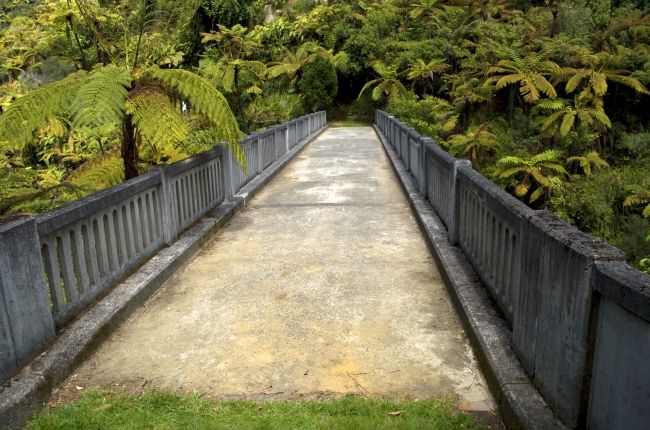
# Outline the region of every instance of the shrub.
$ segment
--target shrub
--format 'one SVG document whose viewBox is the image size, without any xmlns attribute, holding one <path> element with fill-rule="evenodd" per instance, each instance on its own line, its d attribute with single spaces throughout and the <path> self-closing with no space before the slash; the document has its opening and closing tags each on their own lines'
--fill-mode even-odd
<svg viewBox="0 0 650 430">
<path fill-rule="evenodd" d="M 313 112 L 329 108 L 338 91 L 338 85 L 336 72 L 332 63 L 326 59 L 318 56 L 315 60 L 307 64 L 304 68 L 299 84 L 299 88 L 302 94 L 302 105 L 306 112 Z"/>
</svg>

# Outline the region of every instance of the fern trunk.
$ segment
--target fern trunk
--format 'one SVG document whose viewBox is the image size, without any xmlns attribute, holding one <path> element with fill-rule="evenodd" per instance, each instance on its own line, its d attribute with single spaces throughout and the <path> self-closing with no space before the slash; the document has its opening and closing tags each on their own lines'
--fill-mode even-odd
<svg viewBox="0 0 650 430">
<path fill-rule="evenodd" d="M 124 118 L 122 124 L 122 137 L 121 156 L 123 160 L 125 181 L 126 180 L 137 177 L 139 173 L 137 169 L 138 149 L 135 134 L 135 128 L 133 124 L 132 115 L 128 114 Z"/>
</svg>

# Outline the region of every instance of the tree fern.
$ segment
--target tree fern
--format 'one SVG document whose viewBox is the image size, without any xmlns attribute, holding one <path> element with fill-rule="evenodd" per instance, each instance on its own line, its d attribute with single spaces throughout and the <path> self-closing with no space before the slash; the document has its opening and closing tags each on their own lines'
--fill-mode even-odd
<svg viewBox="0 0 650 430">
<path fill-rule="evenodd" d="M 95 70 L 89 74 L 86 80 L 79 89 L 72 103 L 72 109 L 75 114 L 73 123 L 76 128 L 90 128 L 99 127 L 106 124 L 117 124 L 123 119 L 125 103 L 133 78 L 130 72 L 124 67 L 106 66 Z"/>
<path fill-rule="evenodd" d="M 582 156 L 573 156 L 568 158 L 566 164 L 577 164 L 581 167 L 583 171 L 586 176 L 591 176 L 592 170 L 592 165 L 594 169 L 598 169 L 606 167 L 610 167 L 608 163 L 600 157 L 600 154 L 596 151 L 591 151 Z"/>
<path fill-rule="evenodd" d="M 205 79 L 189 71 L 178 69 L 161 69 L 154 66 L 145 70 L 145 74 L 173 90 L 190 101 L 192 107 L 199 113 L 207 117 L 219 132 L 220 138 L 226 141 L 236 160 L 242 167 L 246 168 L 247 164 L 244 152 L 239 144 L 239 139 L 242 135 L 237 122 L 224 96 Z"/>
<path fill-rule="evenodd" d="M 562 175 L 566 174 L 564 167 L 557 162 L 563 153 L 556 150 L 547 150 L 528 158 L 524 158 L 513 156 L 507 156 L 502 158 L 497 161 L 497 168 L 494 173 L 497 178 L 508 178 L 518 175 L 523 175 L 522 179 L 514 185 L 514 192 L 517 197 L 524 197 L 529 193 L 534 184 L 539 185 L 530 195 L 529 200 L 532 204 L 541 197 L 545 195 L 545 202 L 548 202 L 552 189 L 561 185 L 561 178 L 552 176 L 553 172 Z"/>
<path fill-rule="evenodd" d="M 629 191 L 632 192 L 624 201 L 623 205 L 626 207 L 641 205 L 646 205 L 642 211 L 642 216 L 646 218 L 650 218 L 650 189 L 646 189 L 639 185 L 629 186 Z"/>
<path fill-rule="evenodd" d="M 16 151 L 32 140 L 34 132 L 45 124 L 51 116 L 58 115 L 68 110 L 72 100 L 77 92 L 79 87 L 87 77 L 87 72 L 77 72 L 63 79 L 38 88 L 28 93 L 11 104 L 0 117 L 0 146 L 9 151 Z"/>
</svg>

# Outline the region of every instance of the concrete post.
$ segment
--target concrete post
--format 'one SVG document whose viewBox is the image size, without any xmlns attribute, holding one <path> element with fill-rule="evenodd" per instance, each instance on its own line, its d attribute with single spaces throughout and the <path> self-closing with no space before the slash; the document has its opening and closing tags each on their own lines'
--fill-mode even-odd
<svg viewBox="0 0 650 430">
<path fill-rule="evenodd" d="M 0 383 L 4 382 L 45 348 L 55 337 L 54 321 L 49 305 L 48 294 L 36 222 L 33 217 L 24 217 L 0 224 Z"/>
<path fill-rule="evenodd" d="M 160 200 L 161 208 L 163 232 L 163 238 L 164 242 L 168 247 L 176 240 L 177 234 L 176 228 L 177 222 L 177 216 L 175 209 L 177 207 L 173 204 L 174 200 L 173 185 L 169 176 L 166 172 L 164 166 L 157 165 L 149 168 L 149 172 L 156 172 L 161 177 L 161 196 Z"/>
<path fill-rule="evenodd" d="M 257 172 L 258 174 L 262 172 L 263 170 L 263 165 L 262 152 L 260 134 L 256 132 L 255 141 L 256 146 L 257 162 Z"/>
<path fill-rule="evenodd" d="M 426 157 L 426 145 L 434 143 L 432 139 L 424 137 L 420 139 L 420 152 L 419 157 L 421 173 L 420 177 L 419 186 L 419 190 L 421 195 L 426 199 L 428 196 L 428 188 L 427 190 L 428 183 L 428 179 Z"/>
<path fill-rule="evenodd" d="M 234 178 L 233 159 L 232 152 L 228 149 L 224 147 L 223 156 L 223 172 L 224 194 L 224 199 L 227 200 L 231 198 L 235 194 L 234 185 Z"/>
<path fill-rule="evenodd" d="M 459 203 L 457 181 L 457 174 L 458 170 L 462 165 L 470 169 L 472 168 L 470 160 L 458 160 L 454 162 L 451 181 L 451 186 L 449 208 L 449 219 L 448 232 L 450 243 L 454 245 L 458 245 L 459 229 Z"/>
<path fill-rule="evenodd" d="M 289 148 L 289 133 L 290 123 L 288 122 L 284 124 L 285 128 L 285 145 L 286 151 L 288 154 Z"/>
<path fill-rule="evenodd" d="M 416 134 L 416 130 L 415 129 L 411 127 L 405 126 L 405 143 L 407 163 L 408 169 L 411 173 L 413 176 L 413 169 L 411 157 L 411 145 L 410 140 L 411 134 Z"/>
<path fill-rule="evenodd" d="M 389 125 L 390 123 L 388 135 L 389 144 L 394 148 L 395 148 L 395 131 L 396 125 L 395 118 L 391 115 L 387 118 L 389 118 Z"/>
</svg>

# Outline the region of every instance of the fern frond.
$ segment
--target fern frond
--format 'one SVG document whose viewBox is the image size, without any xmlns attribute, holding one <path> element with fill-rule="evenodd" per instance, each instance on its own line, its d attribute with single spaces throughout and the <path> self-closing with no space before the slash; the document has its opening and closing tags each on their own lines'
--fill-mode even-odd
<svg viewBox="0 0 650 430">
<path fill-rule="evenodd" d="M 566 84 L 565 89 L 567 93 L 571 93 L 575 91 L 586 76 L 586 72 L 585 74 L 584 71 L 578 70 L 580 71 L 576 71 L 574 75 L 568 80 Z"/>
<path fill-rule="evenodd" d="M 187 70 L 175 69 L 162 69 L 153 66 L 145 71 L 147 75 L 188 99 L 195 110 L 206 117 L 213 125 L 215 129 L 220 135 L 222 140 L 226 141 L 237 162 L 245 169 L 247 165 L 245 155 L 239 144 L 239 139 L 242 135 L 235 117 L 231 110 L 225 97 L 205 79 Z"/>
<path fill-rule="evenodd" d="M 551 83 L 547 79 L 541 75 L 534 75 L 533 78 L 535 85 L 541 92 L 545 94 L 552 99 L 555 99 L 557 96 L 555 89 Z"/>
<path fill-rule="evenodd" d="M 528 192 L 530 188 L 530 183 L 528 182 L 522 182 L 520 183 L 519 183 L 515 186 L 514 191 L 516 196 L 521 197 L 525 196 Z"/>
<path fill-rule="evenodd" d="M 509 168 L 505 168 L 497 169 L 495 172 L 495 176 L 496 176 L 500 178 L 507 178 L 522 172 L 522 169 L 519 167 L 511 167 Z"/>
<path fill-rule="evenodd" d="M 590 82 L 592 88 L 595 95 L 600 96 L 604 96 L 606 92 L 608 87 L 606 78 L 604 74 L 595 72 L 591 75 Z"/>
<path fill-rule="evenodd" d="M 127 97 L 133 78 L 130 72 L 124 67 L 111 66 L 100 67 L 90 73 L 76 95 L 72 103 L 72 110 L 74 114 L 73 125 L 77 128 L 91 128 L 98 127 L 108 124 L 117 124 L 122 120 L 124 112 L 124 103 Z"/>
<path fill-rule="evenodd" d="M 179 113 L 175 110 L 167 96 L 154 88 L 136 89 L 126 101 L 127 112 L 132 115 L 134 125 L 143 142 L 155 149 L 162 149 L 166 147 L 173 147 L 186 140 L 189 134 L 189 127 Z"/>
<path fill-rule="evenodd" d="M 38 133 L 43 136 L 49 136 L 61 138 L 65 137 L 67 135 L 70 125 L 64 118 L 56 116 L 52 116 L 48 118 L 46 123 L 39 128 Z"/>
<path fill-rule="evenodd" d="M 256 85 L 253 85 L 248 88 L 244 91 L 248 94 L 260 95 L 263 94 L 263 89 L 262 89 Z"/>
<path fill-rule="evenodd" d="M 497 160 L 497 165 L 500 166 L 519 166 L 526 165 L 525 161 L 518 157 L 512 156 L 506 156 Z"/>
<path fill-rule="evenodd" d="M 502 77 L 497 81 L 496 86 L 497 89 L 500 89 L 508 85 L 517 83 L 524 79 L 524 75 L 520 74 L 513 74 L 509 75 L 506 75 Z"/>
<path fill-rule="evenodd" d="M 375 87 L 372 92 L 372 99 L 376 101 L 380 100 L 382 95 L 385 90 L 384 88 L 385 86 L 381 84 Z"/>
<path fill-rule="evenodd" d="M 536 182 L 544 187 L 548 187 L 551 185 L 548 178 L 537 168 L 531 168 L 529 172 L 530 172 L 530 175 L 534 178 Z"/>
<path fill-rule="evenodd" d="M 635 78 L 628 76 L 623 76 L 615 74 L 608 74 L 607 78 L 612 81 L 625 85 L 631 88 L 640 93 L 643 93 L 647 95 L 650 93 L 644 85 L 640 81 Z"/>
<path fill-rule="evenodd" d="M 594 109 L 591 113 L 591 115 L 603 125 L 608 128 L 612 127 L 611 121 L 604 111 L 605 110 L 599 109 Z"/>
<path fill-rule="evenodd" d="M 34 132 L 44 124 L 50 116 L 63 114 L 69 106 L 80 86 L 87 77 L 87 73 L 82 71 L 72 74 L 61 80 L 46 85 L 33 90 L 17 100 L 7 107 L 4 113 L 0 115 L 0 147 L 10 151 L 15 151 L 21 148 L 31 140 Z"/>
<path fill-rule="evenodd" d="M 269 79 L 273 79 L 283 75 L 287 75 L 291 78 L 296 74 L 300 67 L 300 63 L 284 63 L 282 64 L 274 65 L 267 70 L 267 75 Z"/>
<path fill-rule="evenodd" d="M 543 196 L 545 190 L 544 187 L 538 187 L 531 195 L 529 200 L 531 204 L 532 203 L 533 203 L 541 197 Z"/>
<path fill-rule="evenodd" d="M 443 123 L 442 127 L 442 131 L 447 132 L 448 132 L 452 130 L 457 126 L 459 118 L 458 114 L 454 115 L 453 115 Z"/>
<path fill-rule="evenodd" d="M 561 151 L 557 150 L 546 150 L 532 157 L 531 160 L 532 163 L 557 161 L 561 155 Z"/>
<path fill-rule="evenodd" d="M 564 106 L 564 102 L 560 100 L 547 99 L 543 99 L 538 102 L 536 106 L 538 109 L 556 111 L 562 109 Z"/>
<path fill-rule="evenodd" d="M 573 127 L 575 122 L 575 117 L 576 117 L 574 113 L 569 112 L 564 115 L 560 128 L 560 135 L 562 136 L 566 136 L 570 131 Z"/>
<path fill-rule="evenodd" d="M 109 153 L 93 159 L 83 164 L 74 171 L 68 178 L 68 182 L 76 186 L 84 189 L 96 191 L 116 185 L 124 181 L 124 172 L 123 161 L 118 153 Z"/>
<path fill-rule="evenodd" d="M 379 79 L 375 79 L 366 83 L 362 88 L 358 96 L 357 100 L 359 100 L 364 93 L 365 92 L 371 87 L 379 81 Z"/>
<path fill-rule="evenodd" d="M 543 167 L 554 172 L 562 174 L 567 174 L 565 168 L 561 165 L 554 163 L 544 163 L 544 162 L 539 164 L 539 167 Z"/>
</svg>

